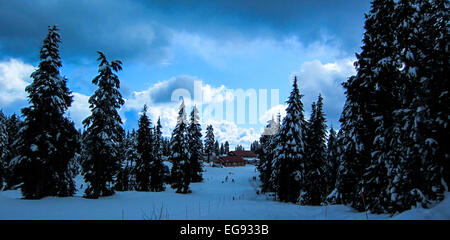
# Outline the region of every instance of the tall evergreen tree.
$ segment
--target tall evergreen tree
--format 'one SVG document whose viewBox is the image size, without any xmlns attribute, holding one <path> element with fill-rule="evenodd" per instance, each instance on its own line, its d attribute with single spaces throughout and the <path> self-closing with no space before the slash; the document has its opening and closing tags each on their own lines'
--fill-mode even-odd
<svg viewBox="0 0 450 240">
<path fill-rule="evenodd" d="M 1 109 L 0 112 L 0 191 L 2 190 L 4 185 L 6 185 L 7 174 L 6 173 L 7 169 L 7 165 L 6 158 L 8 154 L 8 138 L 7 123 L 7 119 L 5 115 L 3 113 Z"/>
<path fill-rule="evenodd" d="M 395 56 L 395 31 L 393 19 L 394 1 L 373 0 L 371 4 L 370 13 L 366 15 L 365 28 L 362 51 L 357 57 L 356 67 L 357 73 L 355 77 L 351 77 L 344 85 L 347 95 L 347 102 L 341 119 L 346 132 L 343 137 L 345 154 L 342 159 L 349 165 L 353 158 L 357 163 L 356 168 L 347 173 L 354 174 L 358 184 L 353 192 L 357 193 L 344 202 L 351 202 L 354 207 L 360 210 L 367 209 L 378 212 L 383 211 L 387 199 L 386 188 L 388 183 L 386 161 L 381 159 L 389 159 L 385 150 L 392 136 L 390 130 L 392 126 L 392 112 L 396 105 L 395 98 L 392 94 L 397 80 L 398 65 Z"/>
<path fill-rule="evenodd" d="M 6 151 L 7 155 L 6 154 L 4 164 L 5 170 L 6 184 L 5 189 L 9 190 L 15 188 L 21 182 L 21 178 L 14 164 L 12 164 L 12 159 L 19 155 L 18 149 L 19 151 L 20 135 L 20 130 L 22 126 L 22 121 L 18 118 L 16 114 L 12 114 L 7 120 L 6 125 L 8 134 L 7 146 L 8 150 Z"/>
<path fill-rule="evenodd" d="M 390 212 L 394 212 L 407 210 L 418 203 L 424 206 L 428 206 L 430 202 L 443 200 L 444 180 L 449 177 L 445 173 L 445 162 L 450 158 L 446 146 L 450 141 L 443 135 L 448 135 L 448 118 L 443 115 L 448 115 L 449 109 L 448 79 L 444 76 L 448 69 L 448 1 L 414 0 L 416 1 L 400 1 L 397 7 L 396 21 L 399 26 L 399 57 L 404 67 L 401 76 L 402 90 L 399 96 L 402 100 L 402 104 L 395 114 L 398 124 L 397 131 L 399 136 L 392 146 L 400 157 L 398 161 L 393 163 L 393 174 L 389 189 L 391 204 Z"/>
<path fill-rule="evenodd" d="M 206 127 L 208 128 L 207 129 L 205 138 L 205 142 L 204 151 L 206 155 L 208 163 L 210 160 L 211 162 L 211 157 L 214 153 L 214 141 L 215 143 L 214 136 L 214 132 L 212 124 Z"/>
<path fill-rule="evenodd" d="M 219 150 L 220 155 L 221 155 L 225 154 L 224 143 L 221 143 L 220 146 L 220 152 Z"/>
<path fill-rule="evenodd" d="M 431 53 L 433 57 L 431 69 L 432 77 L 425 83 L 431 87 L 431 95 L 426 95 L 433 97 L 428 101 L 431 108 L 432 113 L 432 118 L 437 130 L 432 132 L 433 136 L 437 143 L 436 158 L 438 161 L 437 165 L 442 166 L 437 168 L 437 171 L 442 171 L 442 176 L 447 185 L 447 192 L 450 184 L 450 149 L 445 146 L 450 146 L 450 140 L 447 135 L 450 131 L 450 120 L 448 116 L 450 112 L 450 81 L 448 75 L 450 63 L 449 35 L 450 31 L 449 22 L 450 24 L 450 4 L 448 0 L 432 0 L 431 17 L 431 21 L 433 28 L 430 29 L 432 47 L 430 47 Z M 440 176 L 436 173 L 436 180 L 432 182 L 437 184 L 431 187 L 431 191 L 434 188 L 438 189 L 430 197 L 431 200 L 441 200 L 443 196 L 441 192 L 443 189 L 438 183 Z"/>
<path fill-rule="evenodd" d="M 274 147 L 276 146 L 275 139 L 279 129 L 279 123 L 273 117 L 268 123 L 265 128 L 260 138 L 261 149 L 259 155 L 259 160 L 258 169 L 260 173 L 259 177 L 261 182 L 261 192 L 269 192 L 273 191 L 273 184 L 271 180 L 272 170 L 273 166 L 272 165 L 272 161 L 274 157 Z"/>
<path fill-rule="evenodd" d="M 150 191 L 150 185 L 151 171 L 152 163 L 154 159 L 153 152 L 153 137 L 150 119 L 148 118 L 147 113 L 147 107 L 145 104 L 138 123 L 139 127 L 137 131 L 137 151 L 139 155 L 136 165 L 135 169 L 136 175 L 136 186 L 138 191 Z"/>
<path fill-rule="evenodd" d="M 36 71 L 31 74 L 33 81 L 26 89 L 28 95 L 30 106 L 21 110 L 25 119 L 17 146 L 19 152 L 18 156 L 12 161 L 23 182 L 21 186 L 23 197 L 29 199 L 36 199 L 48 196 L 72 196 L 75 190 L 72 171 L 70 167 L 79 146 L 76 131 L 72 122 L 63 115 L 73 101 L 71 93 L 66 86 L 67 79 L 60 75 L 59 69 L 62 65 L 59 53 L 60 36 L 56 25 L 48 28 L 48 34 L 44 40 L 40 53 L 40 62 Z"/>
<path fill-rule="evenodd" d="M 225 141 L 224 148 L 224 154 L 228 154 L 229 152 L 229 142 L 227 141 Z"/>
<path fill-rule="evenodd" d="M 215 156 L 219 156 L 220 154 L 220 149 L 218 140 L 216 140 L 214 144 L 214 154 Z"/>
<path fill-rule="evenodd" d="M 164 186 L 164 170 L 163 157 L 162 159 L 163 153 L 163 145 L 162 128 L 160 118 L 158 118 L 157 124 L 155 128 L 154 135 L 153 155 L 154 159 L 152 163 L 151 169 L 151 173 L 150 190 L 155 192 L 164 191 L 165 187 Z"/>
<path fill-rule="evenodd" d="M 389 184 L 387 190 L 389 203 L 386 209 L 390 212 L 401 211 L 410 208 L 411 204 L 416 204 L 421 197 L 417 182 L 420 181 L 420 164 L 418 158 L 414 156 L 414 151 L 406 150 L 414 144 L 410 136 L 414 115 L 411 110 L 411 104 L 416 94 L 418 84 L 414 59 L 413 52 L 417 52 L 418 30 L 417 22 L 419 15 L 418 16 L 417 0 L 407 1 L 400 0 L 397 5 L 394 14 L 394 20 L 397 27 L 397 58 L 403 68 L 400 72 L 397 81 L 397 91 L 392 91 L 397 100 L 397 105 L 392 115 L 393 121 L 392 127 L 390 130 L 393 137 L 388 145 L 390 149 L 387 163 L 388 167 L 388 176 Z"/>
<path fill-rule="evenodd" d="M 393 128 L 393 111 L 398 108 L 399 104 L 396 94 L 398 83 L 400 66 L 396 55 L 396 25 L 394 19 L 394 10 L 395 4 L 393 0 L 386 1 L 376 0 L 372 2 L 371 10 L 366 19 L 366 30 L 362 55 L 367 59 L 358 59 L 359 67 L 357 77 L 361 79 L 362 83 L 369 87 L 368 91 L 371 97 L 364 102 L 371 114 L 374 121 L 373 144 L 371 148 L 371 161 L 363 176 L 361 184 L 361 192 L 364 193 L 366 208 L 373 212 L 380 213 L 384 212 L 388 204 L 388 195 L 386 190 L 388 186 L 389 177 L 392 166 L 392 162 L 396 162 L 395 154 L 392 150 L 390 144 L 396 137 Z"/>
<path fill-rule="evenodd" d="M 366 114 L 365 110 L 360 103 L 356 100 L 358 95 L 358 86 L 356 83 L 356 77 L 352 76 L 343 85 L 346 90 L 347 98 L 340 118 L 341 126 L 338 136 L 338 169 L 336 179 L 335 190 L 328 196 L 330 203 L 349 204 L 359 210 L 364 210 L 364 204 L 361 193 L 360 182 L 370 159 L 368 151 L 370 148 L 369 142 L 370 137 L 369 126 L 363 119 L 363 113 Z"/>
<path fill-rule="evenodd" d="M 196 109 L 195 105 L 190 115 L 190 122 L 188 128 L 188 138 L 190 157 L 190 162 L 191 166 L 190 167 L 192 171 L 191 175 L 192 179 L 192 182 L 200 182 L 203 180 L 202 173 L 203 172 L 201 160 L 202 156 L 202 143 L 201 136 L 202 138 L 200 121 L 197 108 Z"/>
<path fill-rule="evenodd" d="M 170 158 L 173 165 L 171 171 L 172 180 L 176 182 L 177 193 L 190 193 L 189 186 L 191 179 L 190 159 L 189 146 L 187 137 L 187 121 L 186 117 L 184 101 L 183 101 L 180 106 L 177 122 L 177 124 L 172 133 L 171 144 L 171 154 Z"/>
<path fill-rule="evenodd" d="M 250 146 L 250 151 L 255 152 L 253 153 L 258 153 L 261 149 L 261 147 L 259 141 L 256 140 L 252 142 Z"/>
<path fill-rule="evenodd" d="M 326 158 L 326 162 L 324 166 L 325 179 L 326 185 L 326 189 L 324 193 L 329 194 L 333 191 L 335 187 L 338 167 L 338 145 L 336 131 L 335 131 L 332 126 L 329 132 L 329 134 L 327 143 Z"/>
<path fill-rule="evenodd" d="M 305 131 L 305 121 L 303 113 L 303 105 L 301 101 L 302 96 L 299 91 L 297 84 L 297 79 L 295 76 L 293 85 L 293 89 L 287 102 L 288 106 L 286 110 L 286 117 L 284 118 L 277 136 L 277 146 L 275 150 L 275 157 L 273 161 L 273 174 L 272 174 L 274 186 L 278 196 L 279 200 L 289 202 L 297 202 L 304 192 L 301 187 L 306 180 L 305 177 L 305 158 L 304 153 L 305 145 L 304 141 Z"/>
<path fill-rule="evenodd" d="M 93 79 L 92 83 L 98 85 L 98 89 L 94 93 L 89 99 L 91 114 L 83 122 L 86 130 L 84 140 L 85 149 L 82 164 L 84 178 L 87 185 L 85 192 L 85 198 L 95 198 L 112 195 L 114 194 L 114 187 L 116 175 L 120 167 L 120 157 L 118 148 L 124 136 L 124 131 L 121 125 L 122 122 L 117 110 L 125 103 L 119 90 L 120 84 L 118 76 L 114 73 L 122 69 L 121 65 L 121 61 L 117 60 L 109 62 L 102 52 L 98 52 L 100 61 L 98 75 Z"/>
<path fill-rule="evenodd" d="M 399 212 L 409 209 L 418 203 L 428 207 L 428 203 L 442 200 L 446 177 L 445 172 L 449 154 L 445 147 L 448 142 L 448 118 L 444 116 L 449 112 L 448 78 L 444 77 L 448 67 L 448 1 L 420 0 L 405 1 L 401 0 L 396 3 L 391 1 L 373 0 L 370 13 L 366 17 L 364 41 L 361 54 L 357 55 L 358 60 L 356 64 L 357 75 L 350 78 L 345 84 L 347 99 L 341 119 L 342 133 L 339 138 L 340 146 L 339 167 L 334 196 L 340 196 L 342 202 L 351 204 L 359 210 L 367 209 L 373 212 Z M 352 178 L 358 179 L 358 183 L 348 182 Z"/>
<path fill-rule="evenodd" d="M 115 190 L 120 191 L 126 191 L 135 190 L 135 164 L 138 160 L 139 154 L 137 153 L 136 146 L 137 145 L 136 140 L 136 134 L 133 128 L 132 132 L 127 132 L 126 136 L 122 142 L 123 154 L 122 158 L 121 167 L 117 176 L 117 180 L 115 186 Z"/>
<path fill-rule="evenodd" d="M 326 144 L 325 146 L 326 128 L 325 119 L 323 111 L 323 99 L 321 95 L 319 95 L 317 103 L 312 103 L 312 114 L 306 132 L 305 157 L 305 180 L 302 184 L 303 194 L 300 200 L 300 204 L 305 205 L 320 205 L 326 196 L 325 168 L 326 160 Z"/>
</svg>

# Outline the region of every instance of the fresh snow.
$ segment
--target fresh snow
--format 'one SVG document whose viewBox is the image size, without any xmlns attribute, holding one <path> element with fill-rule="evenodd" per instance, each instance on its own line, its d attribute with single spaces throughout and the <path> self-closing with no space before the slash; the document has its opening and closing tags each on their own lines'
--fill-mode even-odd
<svg viewBox="0 0 450 240">
<path fill-rule="evenodd" d="M 295 204 L 273 201 L 269 195 L 256 194 L 258 183 L 252 177 L 257 176 L 256 167 L 252 165 L 241 167 L 232 167 L 216 168 L 205 165 L 204 182 L 200 183 L 191 183 L 192 194 L 178 194 L 168 186 L 164 192 L 118 192 L 113 196 L 96 199 L 86 199 L 81 197 L 86 186 L 81 176 L 76 177 L 76 183 L 79 190 L 74 197 L 59 198 L 55 197 L 49 197 L 39 200 L 23 200 L 20 190 L 0 191 L 0 219 L 123 219 L 127 220 L 132 219 L 142 220 L 147 219 L 186 219 L 190 220 L 201 219 L 311 219 L 319 220 L 328 219 L 352 219 L 365 220 L 367 215 L 363 212 L 358 212 L 350 207 L 342 205 L 316 206 L 300 206 Z M 394 216 L 368 214 L 368 219 L 450 219 L 450 196 L 447 192 L 445 200 L 430 209 L 417 208 Z"/>
</svg>

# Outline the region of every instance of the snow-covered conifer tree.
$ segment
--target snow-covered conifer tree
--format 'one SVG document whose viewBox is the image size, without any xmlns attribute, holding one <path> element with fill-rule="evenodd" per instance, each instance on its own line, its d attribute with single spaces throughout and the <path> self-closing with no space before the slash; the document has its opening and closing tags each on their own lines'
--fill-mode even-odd
<svg viewBox="0 0 450 240">
<path fill-rule="evenodd" d="M 324 169 L 326 162 L 326 147 L 325 143 L 326 131 L 325 117 L 323 111 L 323 98 L 319 95 L 317 103 L 312 103 L 312 114 L 306 131 L 305 158 L 305 181 L 303 182 L 301 187 L 304 192 L 300 204 L 305 205 L 320 205 L 326 196 L 326 185 Z"/>
<path fill-rule="evenodd" d="M 390 143 L 397 138 L 393 129 L 393 113 L 399 106 L 399 102 L 397 96 L 397 90 L 400 66 L 396 52 L 396 25 L 394 19 L 394 10 L 395 4 L 393 0 L 385 1 L 378 1 L 374 0 L 372 4 L 371 10 L 366 19 L 366 30 L 364 40 L 363 52 L 360 54 L 371 60 L 367 61 L 361 59 L 357 76 L 366 86 L 370 86 L 368 90 L 371 97 L 364 101 L 366 107 L 371 112 L 374 122 L 374 137 L 373 144 L 371 148 L 371 161 L 363 176 L 361 184 L 361 190 L 364 194 L 366 208 L 373 212 L 380 213 L 384 212 L 389 203 L 387 190 L 392 169 L 392 162 L 397 161 L 395 152 L 391 148 Z"/>
<path fill-rule="evenodd" d="M 36 199 L 48 196 L 71 196 L 75 191 L 71 166 L 79 147 L 76 131 L 72 122 L 63 115 L 73 101 L 71 93 L 66 86 L 67 79 L 60 75 L 59 69 L 62 65 L 59 53 L 60 37 L 57 26 L 50 26 L 48 34 L 44 40 L 40 53 L 40 62 L 38 68 L 31 75 L 33 81 L 26 89 L 30 106 L 21 110 L 25 119 L 17 145 L 19 154 L 12 160 L 12 164 L 20 176 L 23 183 L 21 187 L 24 198 L 31 199 Z"/>
<path fill-rule="evenodd" d="M 157 124 L 154 131 L 154 135 L 153 156 L 153 160 L 151 168 L 150 190 L 155 192 L 164 191 L 165 187 L 164 186 L 164 175 L 163 152 L 163 147 L 162 128 L 160 118 L 158 118 Z"/>
<path fill-rule="evenodd" d="M 19 133 L 23 123 L 20 118 L 18 118 L 16 114 L 12 114 L 7 120 L 7 129 L 8 135 L 7 146 L 8 148 L 4 163 L 5 169 L 6 184 L 5 189 L 9 190 L 15 188 L 21 182 L 21 178 L 14 164 L 12 164 L 12 159 L 19 155 L 19 151 L 20 135 Z"/>
<path fill-rule="evenodd" d="M 153 153 L 153 146 L 154 142 L 150 120 L 147 115 L 147 107 L 145 104 L 138 123 L 139 127 L 137 131 L 137 151 L 139 155 L 137 160 L 135 168 L 136 180 L 136 190 L 141 191 L 150 191 L 150 187 L 151 169 L 153 162 L 154 158 Z"/>
<path fill-rule="evenodd" d="M 258 169 L 260 173 L 259 177 L 261 182 L 261 188 L 262 192 L 269 192 L 273 191 L 272 181 L 271 180 L 272 170 L 273 166 L 272 165 L 272 161 L 274 157 L 274 145 L 275 139 L 279 129 L 279 123 L 273 117 L 268 123 L 265 128 L 261 136 L 259 141 L 261 145 L 261 150 L 259 156 L 259 162 Z"/>
<path fill-rule="evenodd" d="M 286 110 L 286 116 L 283 120 L 276 140 L 277 144 L 275 151 L 275 157 L 273 163 L 273 170 L 272 177 L 273 184 L 278 196 L 279 200 L 287 202 L 297 202 L 301 199 L 303 191 L 301 187 L 303 182 L 308 180 L 304 178 L 305 158 L 304 153 L 305 145 L 304 141 L 305 131 L 305 122 L 303 110 L 303 105 L 301 101 L 302 96 L 299 91 L 297 84 L 297 77 L 294 77 L 293 88 L 287 102 L 288 106 Z"/>
<path fill-rule="evenodd" d="M 170 145 L 171 153 L 170 159 L 172 162 L 171 177 L 175 184 L 176 182 L 177 193 L 190 193 L 189 186 L 191 179 L 190 159 L 189 146 L 187 137 L 187 121 L 186 117 L 184 101 L 183 100 L 180 106 L 177 120 L 177 124 L 172 133 L 171 141 Z"/>
<path fill-rule="evenodd" d="M 84 144 L 85 148 L 82 163 L 82 173 L 87 184 L 85 195 L 86 198 L 96 198 L 104 196 L 109 196 L 114 194 L 114 185 L 116 180 L 116 176 L 120 168 L 121 159 L 120 161 L 119 147 L 124 135 L 124 131 L 122 127 L 122 122 L 118 110 L 124 103 L 122 96 L 118 89 L 120 88 L 120 81 L 118 77 L 114 72 L 121 70 L 121 61 L 117 60 L 109 62 L 102 52 L 98 52 L 100 61 L 98 75 L 93 79 L 92 83 L 98 85 L 98 89 L 94 93 L 89 99 L 91 114 L 83 122 L 85 129 Z"/>
<path fill-rule="evenodd" d="M 224 154 L 228 154 L 229 152 L 229 142 L 227 141 L 225 141 L 224 146 Z"/>
<path fill-rule="evenodd" d="M 202 148 L 202 143 L 201 136 L 202 138 L 200 121 L 197 108 L 194 106 L 192 111 L 190 115 L 190 122 L 188 128 L 188 139 L 190 156 L 190 161 L 192 173 L 191 174 L 192 182 L 200 182 L 203 180 L 202 173 L 203 172 L 202 165 L 202 157 L 203 153 Z"/>
<path fill-rule="evenodd" d="M 214 144 L 214 154 L 215 156 L 219 156 L 220 154 L 220 149 L 218 140 L 216 140 Z"/>
<path fill-rule="evenodd" d="M 6 158 L 8 154 L 8 141 L 7 120 L 6 116 L 3 113 L 1 109 L 0 111 L 0 191 L 2 190 L 4 185 L 6 185 L 6 179 L 7 165 Z"/>
<path fill-rule="evenodd" d="M 338 145 L 336 131 L 331 127 L 328 137 L 326 155 L 326 162 L 324 166 L 325 179 L 326 185 L 326 189 L 324 193 L 329 194 L 334 190 L 336 182 L 336 178 L 338 167 Z"/>
<path fill-rule="evenodd" d="M 208 125 L 206 131 L 205 142 L 204 147 L 204 151 L 206 155 L 208 163 L 210 160 L 211 162 L 211 157 L 214 153 L 214 141 L 215 143 L 214 136 L 214 132 L 213 127 L 212 125 Z"/>
<path fill-rule="evenodd" d="M 328 201 L 341 204 L 349 204 L 359 210 L 365 209 L 359 184 L 369 160 L 367 152 L 371 145 L 366 145 L 370 137 L 367 124 L 362 117 L 365 111 L 356 99 L 358 95 L 358 86 L 356 83 L 356 77 L 352 75 L 344 85 L 346 91 L 347 99 L 345 103 L 343 111 L 340 118 L 341 126 L 338 136 L 338 167 L 335 188 L 328 196 Z"/>
</svg>

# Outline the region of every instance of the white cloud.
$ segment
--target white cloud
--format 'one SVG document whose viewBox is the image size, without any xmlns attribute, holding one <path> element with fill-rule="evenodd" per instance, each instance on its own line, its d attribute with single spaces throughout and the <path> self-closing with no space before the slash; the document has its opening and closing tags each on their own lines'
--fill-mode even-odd
<svg viewBox="0 0 450 240">
<path fill-rule="evenodd" d="M 195 81 L 202 81 L 195 76 L 177 76 L 165 81 L 160 82 L 143 91 L 135 91 L 126 102 L 124 107 L 125 111 L 141 111 L 144 104 L 148 104 L 148 114 L 154 124 L 160 116 L 163 129 L 163 135 L 170 137 L 171 133 L 177 122 L 177 118 L 179 107 L 179 101 L 170 102 L 171 93 L 178 88 L 183 88 L 192 93 L 194 92 L 193 86 Z M 207 125 L 213 125 L 215 136 L 219 142 L 229 141 L 232 146 L 236 144 L 242 144 L 248 148 L 253 141 L 258 139 L 260 135 L 258 131 L 253 128 L 247 128 L 241 127 L 234 122 L 220 119 L 213 119 L 207 112 L 203 112 L 201 119 L 203 134 L 205 134 Z M 202 97 L 202 102 L 191 101 L 185 98 L 186 112 L 188 116 L 194 104 L 206 111 L 205 105 L 217 103 L 222 104 L 226 100 L 231 100 L 234 95 L 232 95 L 232 90 L 227 88 L 223 85 L 219 87 L 214 87 L 210 85 L 200 82 L 200 86 Z M 278 111 L 278 107 L 272 107 L 266 115 L 272 112 Z M 190 97 L 194 98 L 193 93 Z"/>
<path fill-rule="evenodd" d="M 163 133 L 163 136 L 170 137 L 172 129 L 176 126 L 179 106 L 177 103 L 165 103 L 167 104 L 151 105 L 150 105 L 148 109 L 148 113 L 153 125 L 155 125 L 159 117 L 161 120 L 162 129 Z M 142 108 L 138 111 L 142 111 Z M 189 112 L 186 113 L 189 114 Z"/>
<path fill-rule="evenodd" d="M 303 63 L 300 69 L 300 72 L 294 73 L 299 79 L 299 86 L 302 88 L 317 91 L 331 87 L 335 88 L 337 84 L 338 85 L 351 75 L 355 74 L 355 69 L 353 65 L 354 59 L 339 59 L 338 61 L 323 64 L 320 60 L 315 60 Z"/>
<path fill-rule="evenodd" d="M 209 125 L 213 125 L 215 137 L 221 144 L 228 140 L 233 148 L 236 144 L 242 144 L 248 148 L 253 141 L 259 139 L 260 133 L 253 128 L 245 128 L 239 126 L 233 122 L 224 120 L 202 119 L 202 122 L 203 138 L 206 133 L 206 127 Z M 153 124 L 156 124 L 157 119 L 160 118 L 162 125 L 163 135 L 167 137 L 171 137 L 171 133 L 177 122 L 177 120 L 179 105 L 178 103 L 163 103 L 165 104 L 150 105 L 148 109 L 148 113 Z M 191 108 L 187 107 L 185 113 L 189 116 Z"/>
<path fill-rule="evenodd" d="M 306 119 L 308 119 L 310 114 L 310 106 L 313 101 L 317 101 L 317 97 L 320 93 L 324 99 L 324 112 L 328 114 L 328 124 L 331 124 L 336 127 L 339 126 L 338 119 L 345 101 L 344 88 L 340 85 L 347 80 L 347 78 L 356 73 L 355 69 L 353 64 L 355 60 L 351 58 L 344 58 L 324 63 L 318 60 L 309 61 L 302 64 L 299 72 L 295 72 L 291 74 L 291 80 L 295 74 L 298 78 L 298 83 L 300 91 L 304 96 L 303 101 Z"/>
<path fill-rule="evenodd" d="M 272 107 L 263 114 L 260 117 L 260 122 L 262 123 L 266 123 L 273 118 L 276 119 L 279 113 L 281 115 L 281 119 L 283 119 L 286 115 L 286 111 L 287 105 L 283 105 L 279 104 Z"/>
<path fill-rule="evenodd" d="M 125 109 L 138 111 L 142 110 L 143 105 L 146 104 L 150 106 L 156 105 L 174 103 L 171 99 L 176 90 L 181 89 L 189 95 L 184 98 L 186 106 L 190 107 L 195 104 L 200 105 L 212 103 L 222 102 L 230 97 L 229 90 L 223 85 L 218 87 L 214 87 L 208 84 L 204 84 L 202 80 L 195 76 L 183 75 L 173 77 L 167 80 L 156 83 L 147 89 L 142 91 L 134 91 L 125 103 Z"/>
<path fill-rule="evenodd" d="M 89 102 L 88 104 L 89 96 L 82 94 L 74 92 L 73 95 L 73 100 L 74 100 L 71 106 L 68 110 L 68 112 L 73 121 L 74 121 L 77 128 L 82 128 L 82 121 L 87 117 L 90 115 Z"/>
<path fill-rule="evenodd" d="M 247 149 L 249 149 L 250 145 L 253 141 L 258 140 L 261 134 L 253 128 L 246 128 L 240 127 L 233 122 L 228 121 L 224 120 L 219 121 L 213 120 L 207 120 L 205 124 L 202 126 L 203 132 L 204 137 L 206 133 L 206 125 L 212 125 L 214 130 L 215 139 L 219 141 L 219 143 L 223 143 L 227 140 L 230 144 L 232 149 L 237 144 L 243 145 Z"/>
<path fill-rule="evenodd" d="M 23 62 L 17 59 L 9 59 L 8 61 L 0 62 L 0 107 L 4 107 L 15 104 L 15 107 L 21 108 L 26 106 L 27 93 L 26 93 L 25 89 L 32 81 L 30 77 L 31 73 L 36 69 L 31 65 Z M 68 113 L 79 129 L 82 125 L 81 123 L 90 113 L 88 101 L 89 97 L 81 93 L 73 92 L 73 102 L 71 107 L 69 108 Z"/>
<path fill-rule="evenodd" d="M 25 100 L 27 96 L 25 90 L 26 86 L 30 84 L 31 80 L 30 75 L 34 70 L 33 66 L 16 59 L 9 59 L 8 61 L 0 62 L 0 105 L 3 107 L 7 106 L 19 100 Z"/>
</svg>

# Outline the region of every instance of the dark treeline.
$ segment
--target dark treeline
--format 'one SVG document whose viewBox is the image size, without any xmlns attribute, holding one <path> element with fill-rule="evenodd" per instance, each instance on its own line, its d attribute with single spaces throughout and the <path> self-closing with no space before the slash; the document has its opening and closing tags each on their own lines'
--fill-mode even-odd
<svg viewBox="0 0 450 240">
<path fill-rule="evenodd" d="M 338 133 L 331 129 L 326 140 L 326 129 L 321 96 L 312 107 L 312 115 L 309 121 L 304 120 L 301 98 L 295 78 L 292 92 L 288 100 L 287 115 L 282 121 L 271 120 L 260 140 L 260 176 L 263 192 L 274 192 L 280 201 L 295 202 L 304 205 L 316 205 L 334 203 L 351 205 L 358 210 L 376 213 L 394 213 L 404 211 L 416 206 L 430 207 L 443 199 L 450 178 L 449 127 L 450 102 L 448 73 L 449 59 L 448 31 L 449 13 L 447 0 L 374 0 L 366 17 L 362 51 L 356 55 L 356 75 L 350 77 L 344 84 L 347 99 L 340 119 L 341 127 Z"/>
</svg>

